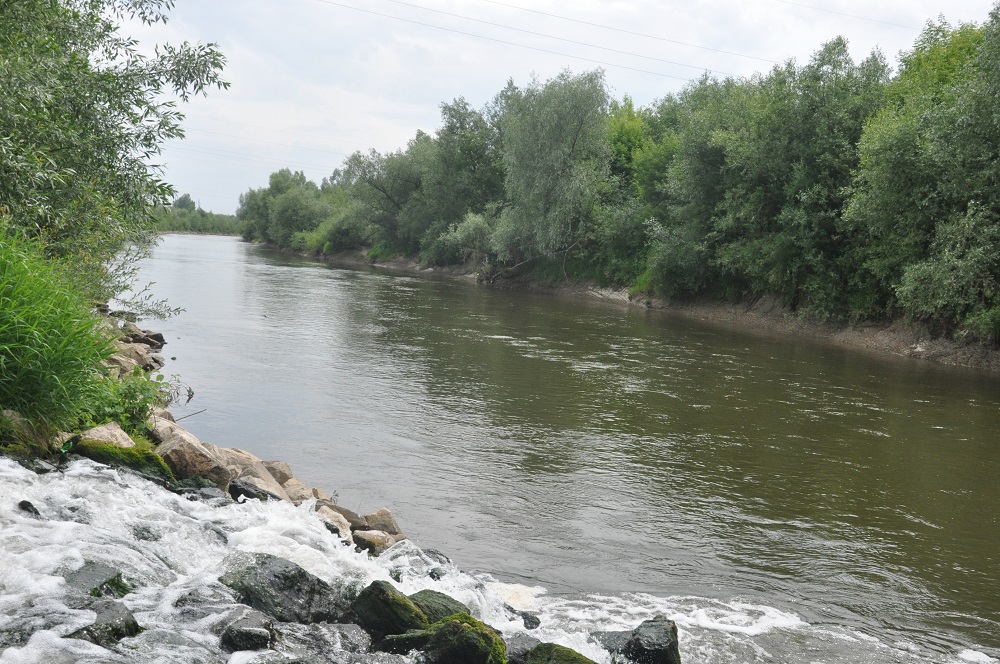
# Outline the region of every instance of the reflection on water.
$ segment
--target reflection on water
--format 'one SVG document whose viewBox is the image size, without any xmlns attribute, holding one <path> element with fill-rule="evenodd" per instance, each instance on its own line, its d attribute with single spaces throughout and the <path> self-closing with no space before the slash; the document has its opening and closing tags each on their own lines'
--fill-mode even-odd
<svg viewBox="0 0 1000 664">
<path fill-rule="evenodd" d="M 197 391 L 189 410 L 209 409 L 184 423 L 205 440 L 288 461 L 304 481 L 338 491 L 341 503 L 360 512 L 390 505 L 418 544 L 447 551 L 462 566 L 567 592 L 642 592 L 729 600 L 738 596 L 794 612 L 812 624 L 846 625 L 887 642 L 926 629 L 919 641 L 942 652 L 963 644 L 1000 649 L 1000 448 L 1000 379 L 913 362 L 878 359 L 832 347 L 711 327 L 656 312 L 626 310 L 599 303 L 489 290 L 462 283 L 337 269 L 272 254 L 230 239 L 168 236 L 144 270 L 159 292 L 188 311 L 157 326 L 167 332 L 169 367 Z"/>
</svg>

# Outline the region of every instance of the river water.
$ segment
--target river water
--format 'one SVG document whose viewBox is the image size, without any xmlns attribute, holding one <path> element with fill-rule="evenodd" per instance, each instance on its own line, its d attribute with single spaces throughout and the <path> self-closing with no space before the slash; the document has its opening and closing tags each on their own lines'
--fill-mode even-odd
<svg viewBox="0 0 1000 664">
<path fill-rule="evenodd" d="M 166 374 L 176 374 L 196 392 L 190 404 L 172 408 L 185 425 L 204 440 L 287 461 L 305 483 L 337 492 L 339 503 L 362 513 L 388 505 L 417 546 L 445 551 L 464 570 L 488 573 L 500 581 L 510 603 L 551 615 L 622 627 L 660 611 L 679 622 L 685 662 L 997 662 L 1000 644 L 1000 378 L 921 363 L 875 357 L 813 342 L 756 334 L 597 301 L 500 291 L 457 281 L 336 268 L 278 254 L 229 238 L 168 235 L 143 267 L 143 277 L 184 314 L 150 324 L 168 337 Z"/>
</svg>

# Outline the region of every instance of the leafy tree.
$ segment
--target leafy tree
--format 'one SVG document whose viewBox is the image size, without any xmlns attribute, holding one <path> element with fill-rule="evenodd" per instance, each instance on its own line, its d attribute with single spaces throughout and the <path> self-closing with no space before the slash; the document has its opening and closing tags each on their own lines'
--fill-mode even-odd
<svg viewBox="0 0 1000 664">
<path fill-rule="evenodd" d="M 559 252 L 566 252 L 583 238 L 597 194 L 608 174 L 610 154 L 606 133 L 609 100 L 602 71 L 595 71 L 575 76 L 566 71 L 543 85 L 536 81 L 522 91 L 510 95 L 502 122 L 502 137 L 508 206 L 504 209 L 494 234 L 494 248 L 502 261 L 513 262 L 536 256 L 552 256 Z"/>
<path fill-rule="evenodd" d="M 152 209 L 168 202 L 174 190 L 159 178 L 159 170 L 149 162 L 159 151 L 164 140 L 181 136 L 181 116 L 170 95 L 184 101 L 213 87 L 228 87 L 219 76 L 224 60 L 213 44 L 161 45 L 152 57 L 141 54 L 135 41 L 121 33 L 115 21 L 130 15 L 149 23 L 165 21 L 173 0 L 21 0 L 0 3 L 0 80 L 4 80 L 4 99 L 0 107 L 0 213 L 4 225 L 24 237 L 37 239 L 48 256 L 71 264 L 74 281 L 92 297 L 104 299 L 120 294 L 131 285 L 137 259 L 154 238 Z"/>
</svg>

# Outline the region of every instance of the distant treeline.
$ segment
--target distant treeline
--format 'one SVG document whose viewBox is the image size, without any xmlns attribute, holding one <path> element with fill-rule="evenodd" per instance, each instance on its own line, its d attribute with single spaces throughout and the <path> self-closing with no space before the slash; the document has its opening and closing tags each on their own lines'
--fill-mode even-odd
<svg viewBox="0 0 1000 664">
<path fill-rule="evenodd" d="M 474 264 L 486 278 L 527 274 L 533 278 L 587 280 L 680 298 L 712 297 L 734 300 L 772 294 L 803 315 L 832 320 L 885 320 L 903 316 L 928 322 L 939 333 L 969 332 L 995 342 L 1000 331 L 1000 4 L 983 25 L 929 24 L 894 72 L 880 52 L 854 63 L 842 38 L 824 44 L 804 66 L 791 61 L 750 78 L 702 78 L 645 109 L 611 98 L 601 72 L 569 74 L 518 88 L 511 82 L 480 110 L 460 99 L 442 105 L 441 127 L 432 135 L 420 132 L 403 148 L 390 153 L 356 153 L 318 185 L 286 169 L 273 173 L 268 186 L 242 194 L 237 216 L 244 223 L 243 238 L 324 254 L 365 247 L 373 258 L 403 254 L 434 265 Z"/>
<path fill-rule="evenodd" d="M 177 232 L 222 235 L 242 235 L 245 224 L 233 215 L 219 214 L 205 211 L 193 200 L 189 194 L 184 194 L 174 200 L 171 206 L 157 208 L 154 212 L 156 232 Z"/>
</svg>

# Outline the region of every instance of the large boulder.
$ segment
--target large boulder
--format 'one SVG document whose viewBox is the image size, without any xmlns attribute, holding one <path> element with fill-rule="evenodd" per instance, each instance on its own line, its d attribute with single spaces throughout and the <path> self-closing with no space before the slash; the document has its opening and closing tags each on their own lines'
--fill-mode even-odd
<svg viewBox="0 0 1000 664">
<path fill-rule="evenodd" d="M 211 482 L 225 492 L 233 476 L 216 453 L 217 448 L 201 441 L 176 423 L 160 417 L 153 417 L 151 437 L 159 443 L 155 451 L 167 464 L 176 477 L 183 479 L 195 476 L 200 476 Z"/>
<path fill-rule="evenodd" d="M 367 514 L 362 517 L 365 521 L 369 529 L 385 532 L 390 535 L 401 535 L 402 532 L 391 511 L 386 508 L 382 508 L 373 513 Z"/>
<path fill-rule="evenodd" d="M 337 533 L 339 537 L 349 544 L 354 544 L 351 528 L 349 523 L 344 516 L 324 505 L 325 506 L 318 506 L 316 510 L 317 515 L 324 521 L 328 529 Z"/>
<path fill-rule="evenodd" d="M 369 530 L 369 525 L 365 519 L 351 510 L 338 505 L 331 500 L 317 497 L 317 510 L 321 507 L 325 507 L 342 515 L 348 522 L 352 531 L 363 530 Z"/>
<path fill-rule="evenodd" d="M 518 632 L 505 638 L 507 659 L 509 664 L 526 664 L 529 653 L 535 648 L 541 644 L 541 641 L 522 632 Z"/>
<path fill-rule="evenodd" d="M 283 485 L 290 479 L 294 478 L 290 465 L 285 462 L 273 460 L 275 461 L 263 461 L 263 463 L 274 479 Z"/>
<path fill-rule="evenodd" d="M 232 554 L 223 561 L 225 572 L 220 578 L 220 582 L 236 591 L 239 601 L 267 614 L 280 621 L 305 623 L 324 622 L 337 622 L 345 614 L 347 607 L 338 594 L 329 584 L 290 561 L 266 553 L 250 553 L 241 551 Z"/>
<path fill-rule="evenodd" d="M 409 599 L 424 612 L 430 622 L 437 622 L 449 616 L 460 613 L 469 614 L 469 608 L 464 604 L 443 593 L 428 589 L 409 595 Z"/>
<path fill-rule="evenodd" d="M 525 660 L 525 664 L 596 664 L 594 661 L 571 649 L 554 643 L 541 643 L 529 652 Z"/>
<path fill-rule="evenodd" d="M 224 628 L 220 638 L 220 642 L 224 649 L 231 652 L 253 650 L 262 650 L 270 648 L 278 638 L 273 619 L 261 612 L 250 609 L 244 612 Z"/>
<path fill-rule="evenodd" d="M 381 639 L 388 635 L 398 635 L 410 630 L 426 629 L 429 625 L 427 617 L 414 602 L 387 581 L 378 580 L 373 582 L 361 592 L 351 605 L 357 623 L 376 639 Z"/>
<path fill-rule="evenodd" d="M 117 422 L 109 422 L 82 432 L 79 437 L 83 440 L 94 441 L 101 443 L 113 445 L 120 448 L 132 448 L 137 445 L 134 441 L 121 427 Z"/>
<path fill-rule="evenodd" d="M 372 556 L 378 556 L 402 539 L 406 537 L 402 535 L 391 535 L 382 531 L 374 530 L 354 530 L 352 536 L 356 547 L 361 550 L 366 551 Z"/>
<path fill-rule="evenodd" d="M 466 614 L 456 614 L 437 622 L 423 630 L 412 630 L 400 635 L 386 637 L 378 646 L 381 650 L 401 654 L 415 650 L 422 651 L 423 661 L 429 664 L 507 664 L 505 643 L 497 632 L 490 627 Z"/>
<path fill-rule="evenodd" d="M 680 664 L 681 660 L 678 645 L 678 634 L 676 624 L 664 616 L 658 616 L 642 623 L 630 632 L 603 632 L 594 634 L 594 638 L 613 655 L 622 655 L 634 664 Z"/>
<path fill-rule="evenodd" d="M 279 497 L 283 500 L 290 500 L 287 494 L 279 483 L 271 474 L 261 459 L 246 451 L 236 448 L 215 448 L 215 452 L 234 479 L 239 479 L 256 488 Z"/>
<path fill-rule="evenodd" d="M 289 498 L 295 505 L 299 505 L 305 501 L 313 499 L 312 489 L 304 483 L 296 478 L 293 477 L 282 483 L 282 487 Z"/>
</svg>

